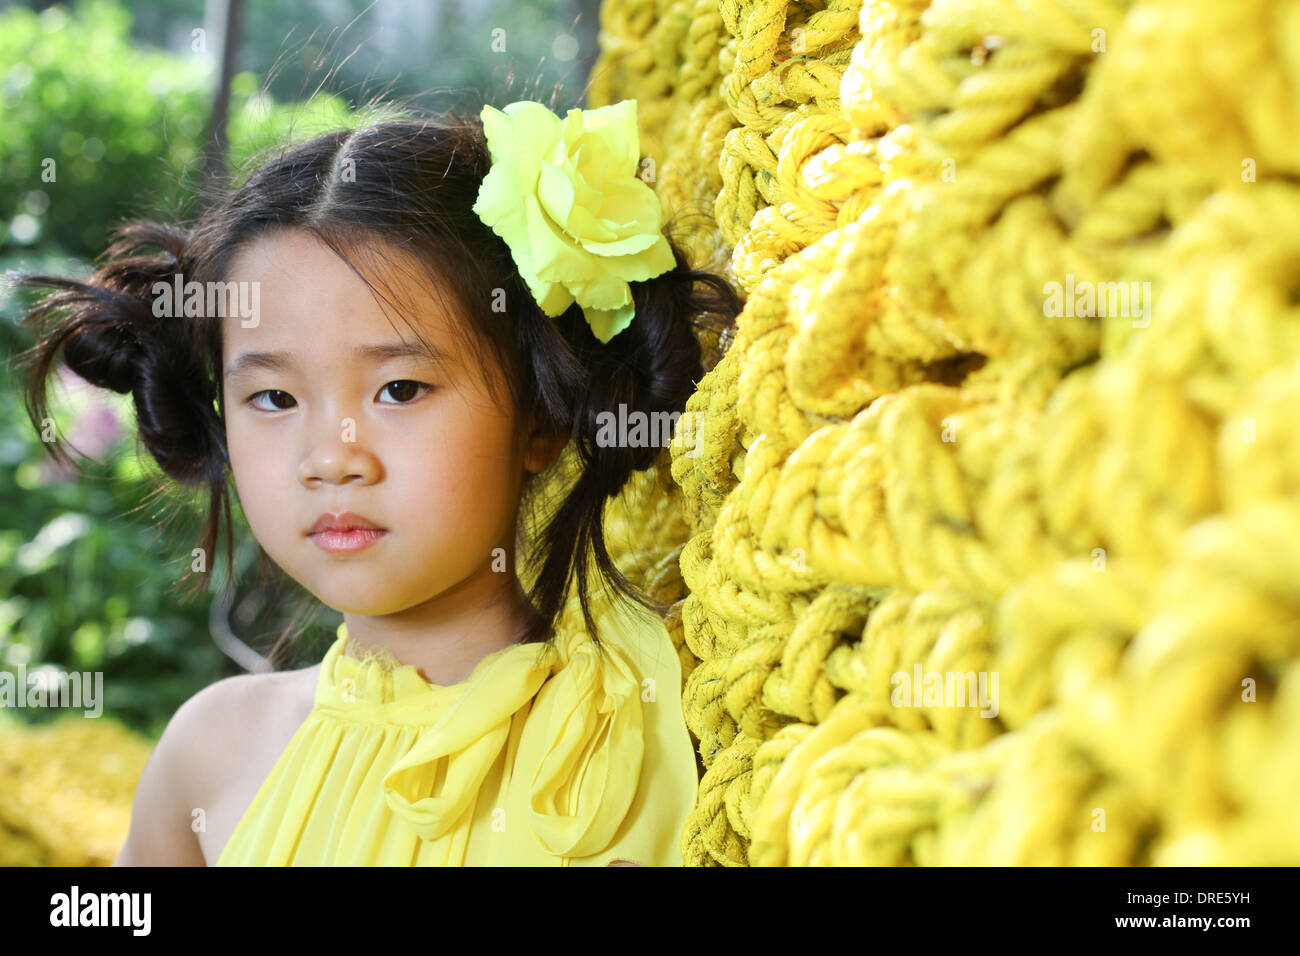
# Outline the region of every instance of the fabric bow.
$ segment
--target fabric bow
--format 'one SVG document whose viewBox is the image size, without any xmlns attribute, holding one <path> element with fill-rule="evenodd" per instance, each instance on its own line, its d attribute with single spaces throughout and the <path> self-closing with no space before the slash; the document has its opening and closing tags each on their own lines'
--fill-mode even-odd
<svg viewBox="0 0 1300 956">
<path fill-rule="evenodd" d="M 549 674 L 554 655 L 549 648 L 517 644 L 488 670 L 477 674 L 464 691 L 433 726 L 423 730 L 409 751 L 390 768 L 383 781 L 386 802 L 393 813 L 407 821 L 424 840 L 440 839 L 461 821 L 509 736 L 512 715 L 532 698 Z"/>
<path fill-rule="evenodd" d="M 622 651 L 606 643 L 601 661 L 589 635 L 579 628 L 564 628 L 551 645 L 516 645 L 490 667 L 475 676 L 460 697 L 387 773 L 384 782 L 386 804 L 425 840 L 438 840 L 460 822 L 509 738 L 513 714 L 533 700 L 521 734 L 513 775 L 517 785 L 526 786 L 529 824 L 548 853 L 576 858 L 600 852 L 611 842 L 637 794 L 644 751 L 643 719 L 636 675 Z"/>
<path fill-rule="evenodd" d="M 568 857 L 581 857 L 599 852 L 611 843 L 637 792 L 644 753 L 643 716 L 637 679 L 622 652 L 607 642 L 600 661 L 590 636 L 571 634 L 560 640 L 567 664 L 540 689 L 521 737 L 520 753 L 543 755 L 531 768 L 518 767 L 516 773 L 529 773 L 529 824 L 548 852 Z"/>
</svg>

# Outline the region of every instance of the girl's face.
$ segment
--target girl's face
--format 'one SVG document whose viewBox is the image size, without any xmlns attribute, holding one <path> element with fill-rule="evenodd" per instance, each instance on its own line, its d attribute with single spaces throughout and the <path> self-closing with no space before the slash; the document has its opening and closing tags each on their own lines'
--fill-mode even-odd
<svg viewBox="0 0 1300 956">
<path fill-rule="evenodd" d="M 289 229 L 248 244 L 233 261 L 227 280 L 260 283 L 260 312 L 256 324 L 246 329 L 237 315 L 223 319 L 223 394 L 229 454 L 239 500 L 256 539 L 273 560 L 325 604 L 344 613 L 369 616 L 397 614 L 448 593 L 483 593 L 517 585 L 513 572 L 514 532 L 524 468 L 536 472 L 550 463 L 562 443 L 532 440 L 515 447 L 512 412 L 497 406 L 487 392 L 473 355 L 436 300 L 423 291 L 414 301 L 425 338 L 444 356 L 441 366 L 405 347 L 419 345 L 400 322 L 390 321 L 363 280 L 311 233 Z M 322 514 L 353 512 L 385 530 L 366 549 L 330 553 L 309 533 Z M 503 554 L 509 559 L 509 574 L 501 574 Z"/>
</svg>

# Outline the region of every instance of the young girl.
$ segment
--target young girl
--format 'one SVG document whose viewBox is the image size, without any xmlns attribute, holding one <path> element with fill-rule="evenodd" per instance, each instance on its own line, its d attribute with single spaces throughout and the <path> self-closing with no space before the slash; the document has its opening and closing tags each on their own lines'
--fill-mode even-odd
<svg viewBox="0 0 1300 956">
<path fill-rule="evenodd" d="M 639 179 L 635 100 L 607 107 L 558 115 L 528 100 L 469 116 L 397 120 L 318 136 L 284 151 L 209 206 L 192 227 L 136 222 L 121 226 L 102 266 L 87 283 L 30 275 L 22 284 L 59 288 L 28 315 L 38 328 L 26 399 L 35 425 L 46 420 L 46 386 L 57 355 L 91 384 L 133 395 L 141 441 L 168 477 L 207 493 L 203 555 L 215 554 L 222 522 L 231 537 L 230 481 L 261 550 L 343 619 L 336 640 L 314 668 L 224 679 L 194 696 L 174 714 L 141 778 L 120 865 L 681 865 L 679 840 L 698 787 L 695 754 L 681 716 L 679 658 L 651 600 L 619 575 L 604 547 L 602 509 L 635 471 L 651 467 L 662 449 L 642 442 L 597 440 L 601 412 L 679 413 L 703 370 L 694 326 L 707 315 L 732 320 L 741 304 L 722 278 L 692 270 L 662 230 L 658 197 Z M 534 530 L 522 517 L 538 481 L 561 461 L 574 464 Z"/>
</svg>

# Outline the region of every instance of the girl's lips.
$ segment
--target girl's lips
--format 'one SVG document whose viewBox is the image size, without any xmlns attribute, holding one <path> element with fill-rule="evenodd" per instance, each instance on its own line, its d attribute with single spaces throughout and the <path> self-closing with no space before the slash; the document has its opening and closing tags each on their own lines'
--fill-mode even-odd
<svg viewBox="0 0 1300 956">
<path fill-rule="evenodd" d="M 352 553 L 362 551 L 370 547 L 381 538 L 386 535 L 388 531 L 377 529 L 358 529 L 345 530 L 327 530 L 311 534 L 308 537 L 319 547 L 328 553 Z"/>
<path fill-rule="evenodd" d="M 362 516 L 348 511 L 338 513 L 332 513 L 328 512 L 320 515 L 309 531 L 309 535 L 325 531 L 349 531 L 361 529 L 370 530 L 384 530 L 377 524 Z"/>
</svg>

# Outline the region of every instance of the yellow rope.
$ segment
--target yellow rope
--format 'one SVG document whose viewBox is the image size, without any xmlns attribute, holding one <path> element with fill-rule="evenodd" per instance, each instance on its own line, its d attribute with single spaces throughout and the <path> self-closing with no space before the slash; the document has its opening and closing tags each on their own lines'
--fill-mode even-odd
<svg viewBox="0 0 1300 956">
<path fill-rule="evenodd" d="M 1289 0 L 830 0 L 820 3 L 605 0 L 592 107 L 635 96 L 664 207 L 712 211 L 693 238 L 698 254 L 729 256 L 726 275 L 747 300 L 734 339 L 687 406 L 703 420 L 698 455 L 675 443 L 670 465 L 682 521 L 649 547 L 680 560 L 681 581 L 659 574 L 690 665 L 683 701 L 706 771 L 681 849 L 689 865 L 1300 864 L 1300 448 L 1293 425 L 1300 402 L 1300 147 L 1300 3 Z M 1136 296 L 1125 316 L 1047 312 L 1048 288 L 1067 279 L 1090 283 L 1150 283 L 1145 316 Z M 997 675 L 997 716 L 941 698 L 896 703 L 897 674 Z M 627 527 L 668 528 L 661 503 L 619 515 Z"/>
</svg>

